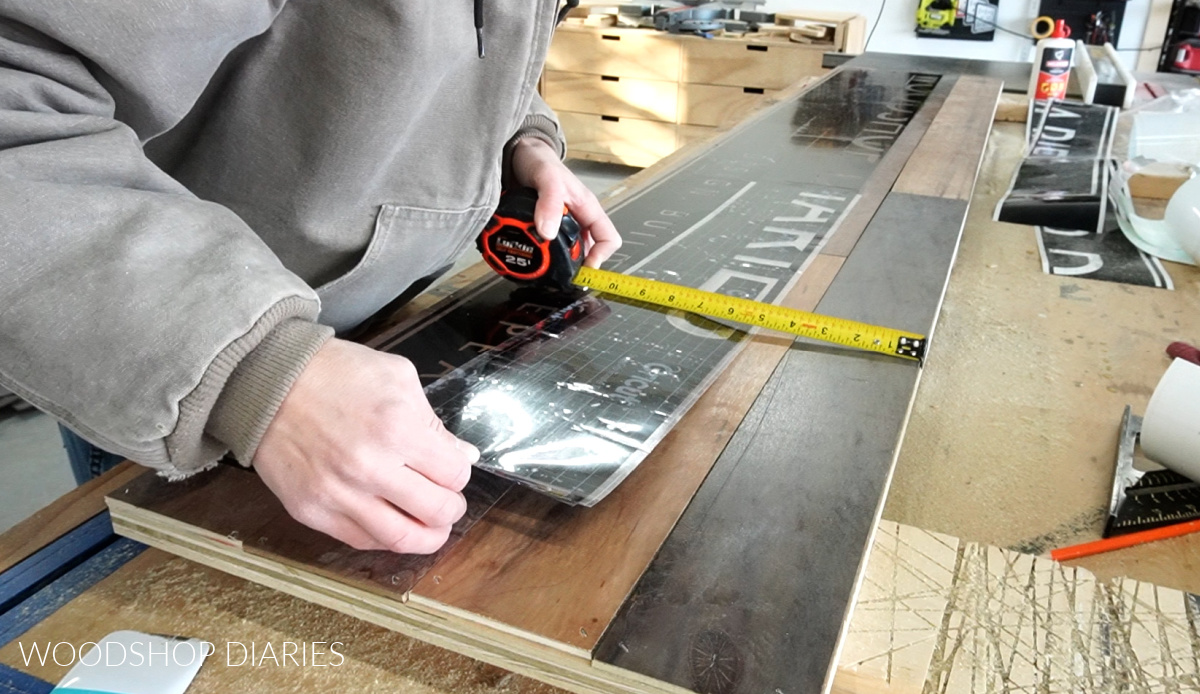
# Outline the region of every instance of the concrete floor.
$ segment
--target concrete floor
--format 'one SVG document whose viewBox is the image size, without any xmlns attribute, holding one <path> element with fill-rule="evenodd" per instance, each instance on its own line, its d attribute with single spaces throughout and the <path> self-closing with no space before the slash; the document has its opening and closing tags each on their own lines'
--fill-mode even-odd
<svg viewBox="0 0 1200 694">
<path fill-rule="evenodd" d="M 0 533 L 8 529 L 75 486 L 54 420 L 33 410 L 22 413 L 0 412 Z M 623 180 L 639 169 L 581 160 L 568 160 L 568 165 L 593 192 L 599 193 Z M 464 266 L 480 260 L 472 249 L 472 255 L 460 261 Z"/>
</svg>

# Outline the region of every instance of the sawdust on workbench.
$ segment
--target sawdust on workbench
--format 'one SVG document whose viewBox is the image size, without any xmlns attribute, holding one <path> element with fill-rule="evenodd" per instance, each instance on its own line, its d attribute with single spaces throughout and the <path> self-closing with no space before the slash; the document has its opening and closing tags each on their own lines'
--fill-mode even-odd
<svg viewBox="0 0 1200 694">
<path fill-rule="evenodd" d="M 60 680 L 69 668 L 52 663 L 25 665 L 20 645 L 28 651 L 33 643 L 69 641 L 77 645 L 96 640 L 113 631 L 127 629 L 200 638 L 212 642 L 216 647 L 189 690 L 189 694 L 225 693 L 260 694 L 309 691 L 390 692 L 416 694 L 554 694 L 561 690 L 226 574 L 153 550 L 149 550 L 0 650 L 0 662 L 54 683 Z M 298 644 L 324 641 L 325 668 L 303 663 L 300 654 L 290 661 L 279 658 L 285 641 Z M 235 664 L 244 658 L 243 647 L 255 646 L 257 666 Z M 342 665 L 329 651 L 331 642 L 342 642 L 334 648 L 345 657 Z M 261 657 L 269 642 L 279 664 Z"/>
<path fill-rule="evenodd" d="M 884 513 L 887 519 L 980 542 L 1035 553 L 1099 536 L 1111 491 L 1118 429 L 1125 404 L 1140 415 L 1169 361 L 1163 350 L 1172 340 L 1200 341 L 1200 273 L 1196 267 L 1165 263 L 1176 284 L 1175 292 L 1043 273 L 1033 228 L 991 221 L 996 202 L 1007 189 L 1022 150 L 1023 132 L 1021 124 L 997 123 L 993 131 L 938 324 L 934 334 Z M 1200 539 L 1193 536 L 1083 562 L 1101 577 L 1115 574 L 1200 592 Z"/>
</svg>

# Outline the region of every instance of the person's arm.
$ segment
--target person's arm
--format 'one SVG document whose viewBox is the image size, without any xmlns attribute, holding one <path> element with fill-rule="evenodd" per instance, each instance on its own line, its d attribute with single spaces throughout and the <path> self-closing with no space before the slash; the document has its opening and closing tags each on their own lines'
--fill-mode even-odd
<svg viewBox="0 0 1200 694">
<path fill-rule="evenodd" d="M 230 210 L 196 198 L 145 158 L 138 133 L 116 117 L 117 102 L 109 91 L 120 78 L 106 74 L 58 40 L 18 23 L 0 21 L 0 284 L 0 382 L 101 447 L 156 468 L 171 477 L 183 477 L 214 463 L 230 445 L 205 432 L 211 410 L 232 371 L 269 336 L 286 373 L 296 374 L 331 333 L 314 322 L 320 306 L 313 290 L 282 266 L 273 253 Z M 214 69 L 220 54 L 209 57 Z"/>
<path fill-rule="evenodd" d="M 190 47 L 170 45 L 161 52 L 107 40 L 104 33 L 124 25 L 109 16 L 81 28 L 75 39 L 123 46 L 145 70 L 114 63 L 108 70 L 48 34 L 72 22 L 44 22 L 43 33 L 32 28 L 35 16 L 9 23 L 0 16 L 0 382 L 98 445 L 179 479 L 206 468 L 231 448 L 243 463 L 251 462 L 296 519 L 357 547 L 408 552 L 435 552 L 466 508 L 461 492 L 479 452 L 454 438 L 435 420 L 408 360 L 329 338 L 333 331 L 316 323 L 320 305 L 314 291 L 286 268 L 241 219 L 223 206 L 200 200 L 145 158 L 134 122 L 152 130 L 161 120 L 154 111 L 196 97 L 236 38 L 203 36 Z M 196 88 L 150 98 L 153 89 L 169 90 L 190 78 Z M 231 18 L 202 18 L 230 29 L 252 31 Z M 112 4 L 94 12 L 137 12 L 136 4 Z M 150 33 L 169 44 L 179 37 L 166 30 Z"/>
<path fill-rule="evenodd" d="M 588 250 L 584 264 L 596 268 L 622 245 L 620 236 L 595 196 L 563 163 L 566 152 L 565 139 L 554 113 L 536 93 L 522 125 L 507 145 L 504 170 L 511 183 L 537 189 L 538 200 L 535 210 L 535 227 L 544 238 L 553 239 L 558 233 L 565 204 L 580 224 Z"/>
</svg>

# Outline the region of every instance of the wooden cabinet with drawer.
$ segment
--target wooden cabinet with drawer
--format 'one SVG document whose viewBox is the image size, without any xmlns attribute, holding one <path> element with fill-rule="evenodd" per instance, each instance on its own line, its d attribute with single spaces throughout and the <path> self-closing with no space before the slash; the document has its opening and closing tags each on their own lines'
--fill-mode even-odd
<svg viewBox="0 0 1200 694">
<path fill-rule="evenodd" d="M 542 96 L 558 113 L 568 141 L 568 156 L 647 167 L 687 143 L 697 140 L 751 111 L 758 102 L 805 78 L 822 74 L 822 53 L 832 50 L 861 52 L 863 19 L 859 14 L 823 14 L 817 21 L 832 23 L 831 42 L 810 44 L 792 41 L 785 30 L 730 37 L 705 38 L 638 28 L 561 25 L 551 45 L 541 83 Z M 803 13 L 790 12 L 788 18 L 804 17 Z"/>
</svg>

